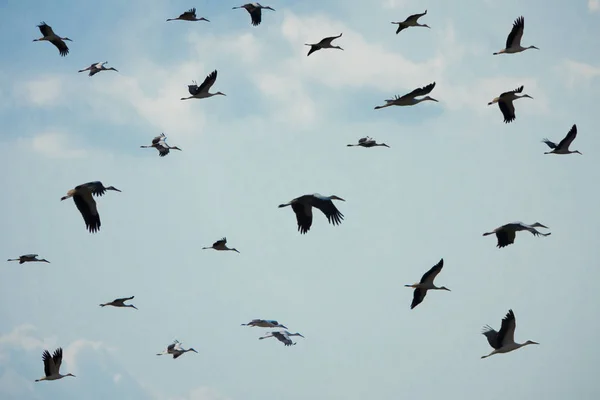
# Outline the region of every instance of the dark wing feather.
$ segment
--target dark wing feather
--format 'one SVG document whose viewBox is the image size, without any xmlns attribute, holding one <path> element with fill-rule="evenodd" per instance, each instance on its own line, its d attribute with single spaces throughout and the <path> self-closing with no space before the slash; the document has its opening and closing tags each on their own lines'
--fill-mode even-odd
<svg viewBox="0 0 600 400">
<path fill-rule="evenodd" d="M 215 82 L 217 78 L 217 70 L 214 70 L 213 72 L 208 75 L 198 89 L 198 92 L 207 91 L 210 89 Z"/>
<path fill-rule="evenodd" d="M 54 35 L 54 33 L 51 27 L 44 22 L 41 22 L 38 26 L 39 29 L 41 33 L 44 37 L 46 37 Z"/>
<path fill-rule="evenodd" d="M 514 111 L 514 107 L 510 101 L 510 103 L 505 101 L 500 100 L 498 103 L 500 109 L 504 117 L 504 121 L 505 123 L 509 123 L 515 120 L 516 117 Z"/>
<path fill-rule="evenodd" d="M 312 214 L 312 208 L 310 205 L 306 205 L 298 202 L 294 202 L 291 206 L 296 215 L 298 227 L 298 231 L 302 234 L 306 234 L 309 231 L 312 224 L 313 215 Z"/>
<path fill-rule="evenodd" d="M 313 45 L 311 45 L 311 47 L 307 55 L 308 56 L 309 56 L 314 52 L 320 50 L 320 47 Z"/>
<path fill-rule="evenodd" d="M 156 147 L 159 153 L 159 156 L 162 157 L 166 156 L 170 152 L 169 148 L 167 148 L 162 146 L 158 146 Z"/>
<path fill-rule="evenodd" d="M 511 310 L 513 309 L 509 310 L 505 317 L 503 318 L 500 331 L 498 332 L 496 345 L 499 346 L 496 348 L 498 348 L 502 347 L 503 341 L 505 336 L 510 329 L 512 329 L 513 324 L 515 324 L 515 317 L 513 311 Z"/>
<path fill-rule="evenodd" d="M 98 213 L 94 214 L 90 209 L 87 203 L 82 196 L 78 195 L 74 195 L 73 198 L 74 202 L 81 214 L 85 222 L 87 228 L 90 233 L 94 233 L 98 231 L 101 225 L 100 218 Z M 90 197 L 91 201 L 95 202 L 91 196 Z"/>
<path fill-rule="evenodd" d="M 339 225 L 344 218 L 343 214 L 337 209 L 332 200 L 324 200 L 313 198 L 312 205 L 320 210 L 324 213 L 328 220 L 328 222 L 334 225 Z"/>
<path fill-rule="evenodd" d="M 278 339 L 280 341 L 284 343 L 284 345 L 289 346 L 293 344 L 292 340 L 281 333 L 279 332 L 272 332 L 272 335 Z"/>
<path fill-rule="evenodd" d="M 507 50 L 508 48 L 512 47 L 514 41 L 516 45 L 515 38 L 520 43 L 521 38 L 523 34 L 524 26 L 524 18 L 521 16 L 514 21 L 513 27 L 507 38 L 506 45 Z"/>
<path fill-rule="evenodd" d="M 498 340 L 498 332 L 494 330 L 494 329 L 487 325 L 483 328 L 482 334 L 486 336 L 487 339 L 490 346 L 495 349 L 500 349 L 501 345 Z"/>
<path fill-rule="evenodd" d="M 418 88 L 407 94 L 406 94 L 400 98 L 412 98 L 429 94 L 434 88 L 436 84 L 435 82 L 421 88 Z"/>
<path fill-rule="evenodd" d="M 256 7 L 251 11 L 249 11 L 251 18 L 251 22 L 253 26 L 258 26 L 261 22 L 261 15 L 262 15 L 260 7 Z"/>
<path fill-rule="evenodd" d="M 559 148 L 564 149 L 568 149 L 572 141 L 576 138 L 577 134 L 577 128 L 575 124 L 574 124 L 566 136 L 558 145 Z"/>
<path fill-rule="evenodd" d="M 514 240 L 516 235 L 514 231 L 500 230 L 496 232 L 497 242 L 497 246 L 498 248 L 502 248 L 514 243 Z"/>
<path fill-rule="evenodd" d="M 189 93 L 193 96 L 199 93 L 199 87 L 195 84 L 191 84 L 193 85 L 188 85 L 188 89 Z"/>
<path fill-rule="evenodd" d="M 196 18 L 196 9 L 194 8 L 191 9 L 181 14 L 179 18 L 192 17 Z"/>
<path fill-rule="evenodd" d="M 58 347 L 55 351 L 52 358 L 55 366 L 56 368 L 56 370 L 57 374 L 60 370 L 60 367 L 62 362 L 63 352 L 62 348 Z"/>
<path fill-rule="evenodd" d="M 409 27 L 406 25 L 403 24 L 405 23 L 400 23 L 398 26 L 397 31 L 396 29 L 396 34 L 400 33 L 403 30 Z"/>
<path fill-rule="evenodd" d="M 426 9 L 424 13 L 410 15 L 404 22 L 406 23 L 411 22 L 415 22 L 421 17 L 427 14 L 427 10 Z"/>
<path fill-rule="evenodd" d="M 413 309 L 422 302 L 427 292 L 428 291 L 418 288 L 417 287 L 414 291 L 413 298 L 411 305 L 411 309 Z"/>
<path fill-rule="evenodd" d="M 441 271 L 443 267 L 443 259 L 442 259 L 434 266 L 422 276 L 420 283 L 424 283 L 427 279 L 431 279 L 432 282 L 435 278 Z"/>
<path fill-rule="evenodd" d="M 506 96 L 510 94 L 522 93 L 524 86 L 523 85 L 518 88 L 514 90 L 502 93 L 499 97 L 501 98 Z"/>
<path fill-rule="evenodd" d="M 555 143 L 547 139 L 543 139 L 543 141 L 542 142 L 548 145 L 551 149 L 555 149 L 557 147 Z"/>
<path fill-rule="evenodd" d="M 44 350 L 42 357 L 42 359 L 44 363 L 44 370 L 45 376 L 50 376 L 52 373 L 50 366 L 50 362 L 52 361 L 52 358 L 48 350 Z"/>
<path fill-rule="evenodd" d="M 58 48 L 59 52 L 60 55 L 64 57 L 65 56 L 69 53 L 69 49 L 65 42 L 61 39 L 60 38 L 56 38 L 49 41 L 53 44 Z"/>
</svg>

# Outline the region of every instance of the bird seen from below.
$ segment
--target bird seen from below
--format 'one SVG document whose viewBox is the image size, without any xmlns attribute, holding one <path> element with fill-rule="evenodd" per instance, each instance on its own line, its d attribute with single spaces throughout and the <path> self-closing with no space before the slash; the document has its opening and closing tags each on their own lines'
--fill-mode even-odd
<svg viewBox="0 0 600 400">
<path fill-rule="evenodd" d="M 390 22 L 393 24 L 397 24 L 398 26 L 397 31 L 396 29 L 396 34 L 400 33 L 403 30 L 410 27 L 424 27 L 431 28 L 426 24 L 420 24 L 418 23 L 418 19 L 426 15 L 428 10 L 424 10 L 426 11 L 420 14 L 415 14 L 408 17 L 402 22 Z"/>
<path fill-rule="evenodd" d="M 497 247 L 502 248 L 514 243 L 516 232 L 521 231 L 527 231 L 531 232 L 535 236 L 548 236 L 552 233 L 541 233 L 534 228 L 539 227 L 549 229 L 548 227 L 536 221 L 533 225 L 528 225 L 521 222 L 513 222 L 502 226 L 497 228 L 490 232 L 484 233 L 483 236 L 495 234 L 497 238 Z"/>
<path fill-rule="evenodd" d="M 211 97 L 217 95 L 221 95 L 225 96 L 225 94 L 219 91 L 215 93 L 209 93 L 210 88 L 212 87 L 215 82 L 217 78 L 217 69 L 208 75 L 199 87 L 194 80 L 192 85 L 188 85 L 188 90 L 191 96 L 186 98 L 181 98 L 181 100 L 194 99 L 192 98 L 199 99 Z"/>
<path fill-rule="evenodd" d="M 65 42 L 66 41 L 73 41 L 66 37 L 61 37 L 57 35 L 53 32 L 52 28 L 44 22 L 43 22 L 37 26 L 43 36 L 39 39 L 35 39 L 32 41 L 47 41 L 51 43 L 56 46 L 59 51 L 60 55 L 64 57 L 69 53 L 69 49 Z"/>
<path fill-rule="evenodd" d="M 159 356 L 164 355 L 172 355 L 174 360 L 175 359 L 179 357 L 185 353 L 191 351 L 198 353 L 195 349 L 191 348 L 187 349 L 183 349 L 180 342 L 176 340 L 166 348 L 162 353 L 158 353 L 157 355 Z"/>
<path fill-rule="evenodd" d="M 240 253 L 237 249 L 233 248 L 229 248 L 226 246 L 227 240 L 224 236 L 223 238 L 213 243 L 212 246 L 208 247 L 204 247 L 201 249 L 214 249 L 220 251 L 234 251 L 238 253 Z"/>
<path fill-rule="evenodd" d="M 378 143 L 373 139 L 368 136 L 359 139 L 357 144 L 347 144 L 347 148 L 348 147 L 358 146 L 367 148 L 381 146 L 387 147 L 391 147 L 384 143 Z"/>
<path fill-rule="evenodd" d="M 196 8 L 191 8 L 191 9 L 181 14 L 180 15 L 179 17 L 175 18 L 171 18 L 166 20 L 167 22 L 170 21 L 180 20 L 185 21 L 203 21 L 210 22 L 209 20 L 203 17 L 199 18 L 197 18 L 196 12 Z"/>
<path fill-rule="evenodd" d="M 421 88 L 416 89 L 409 93 L 402 96 L 397 96 L 393 99 L 385 100 L 386 104 L 381 106 L 374 107 L 374 109 L 380 109 L 391 106 L 412 106 L 427 100 L 437 102 L 439 101 L 427 95 L 433 90 L 436 84 L 435 82 L 430 84 Z M 418 99 L 415 98 L 419 96 L 425 96 L 425 97 Z"/>
<path fill-rule="evenodd" d="M 304 44 L 307 46 L 311 46 L 311 47 L 307 55 L 309 57 L 312 53 L 321 49 L 337 49 L 344 50 L 341 47 L 332 45 L 332 41 L 342 36 L 341 32 L 340 35 L 331 37 L 327 37 L 323 39 L 319 42 L 315 44 Z"/>
<path fill-rule="evenodd" d="M 104 65 L 108 63 L 107 61 L 103 62 L 100 62 L 92 64 L 88 67 L 84 69 L 78 71 L 79 73 L 82 72 L 89 71 L 89 72 L 88 76 L 91 77 L 97 73 L 101 71 L 108 71 L 112 70 L 113 71 L 118 72 L 118 70 L 112 67 L 108 68 L 107 69 Z"/>
<path fill-rule="evenodd" d="M 131 300 L 135 297 L 133 296 L 125 298 L 118 298 L 110 302 L 102 304 L 99 305 L 102 307 L 108 306 L 119 307 L 128 307 L 136 309 L 138 308 L 131 304 L 124 304 L 125 301 Z"/>
<path fill-rule="evenodd" d="M 241 6 L 233 7 L 233 9 L 240 9 L 242 8 L 247 10 L 251 17 L 251 22 L 253 26 L 257 26 L 261 23 L 262 19 L 262 9 L 270 10 L 274 11 L 276 10 L 269 6 L 263 6 L 259 3 L 248 3 Z"/>
<path fill-rule="evenodd" d="M 157 149 L 160 157 L 163 157 L 170 153 L 170 149 L 182 151 L 181 149 L 175 146 L 172 147 L 166 144 L 166 137 L 164 133 L 162 133 L 158 136 L 154 137 L 151 145 L 148 146 L 144 145 L 139 147 L 144 148 L 153 148 Z"/>
<path fill-rule="evenodd" d="M 278 321 L 274 320 L 253 319 L 253 320 L 246 324 L 241 324 L 241 326 L 245 326 L 269 328 L 280 328 L 287 329 L 287 327 L 283 325 L 278 323 Z"/>
<path fill-rule="evenodd" d="M 67 195 L 62 197 L 61 201 L 65 200 L 72 197 L 85 222 L 87 230 L 91 233 L 95 233 L 100 229 L 101 223 L 99 214 L 97 210 L 97 205 L 92 195 L 101 196 L 108 190 L 121 191 L 111 186 L 105 188 L 100 181 L 95 181 L 79 185 L 67 192 Z"/>
<path fill-rule="evenodd" d="M 291 333 L 286 330 L 284 331 L 273 331 L 262 337 L 259 337 L 259 340 L 265 339 L 267 338 L 274 337 L 284 344 L 285 346 L 289 346 L 296 345 L 296 343 L 291 340 L 290 337 L 293 336 L 299 336 L 304 338 L 305 337 L 301 334 L 297 332 L 295 333 Z"/>
<path fill-rule="evenodd" d="M 47 349 L 43 351 L 42 358 L 44 365 L 44 370 L 45 376 L 39 379 L 36 379 L 35 382 L 45 381 L 49 381 L 61 379 L 68 376 L 74 377 L 76 376 L 70 373 L 64 375 L 60 374 L 59 370 L 62 362 L 63 352 L 62 348 L 59 348 L 55 350 L 53 355 L 51 356 Z"/>
<path fill-rule="evenodd" d="M 528 98 L 532 99 L 534 98 L 526 94 L 522 95 L 518 95 L 518 93 L 522 93 L 524 86 L 520 86 L 520 87 L 512 91 L 505 92 L 488 103 L 488 106 L 497 103 L 504 117 L 504 122 L 509 123 L 515 120 L 515 109 L 512 101 L 522 98 Z"/>
<path fill-rule="evenodd" d="M 426 295 L 428 290 L 442 290 L 451 291 L 444 286 L 440 287 L 435 286 L 434 281 L 437 275 L 441 272 L 444 262 L 442 258 L 439 262 L 423 275 L 419 283 L 417 283 L 410 285 L 404 285 L 407 287 L 414 288 L 413 299 L 411 305 L 411 309 L 413 309 L 422 302 Z"/>
<path fill-rule="evenodd" d="M 569 147 L 577 135 L 577 127 L 575 123 L 567 134 L 558 144 L 558 145 L 551 141 L 546 138 L 541 141 L 553 149 L 549 152 L 545 152 L 544 154 L 569 154 L 576 153 L 581 155 L 582 153 L 577 150 L 571 151 Z"/>
<path fill-rule="evenodd" d="M 483 359 L 491 356 L 495 354 L 507 353 L 525 346 L 527 345 L 534 344 L 539 345 L 539 343 L 528 340 L 524 343 L 516 343 L 514 340 L 514 334 L 516 326 L 515 316 L 513 310 L 510 309 L 502 321 L 500 331 L 496 331 L 488 325 L 484 326 L 482 334 L 486 336 L 488 342 L 494 349 L 490 354 L 480 357 Z"/>
<path fill-rule="evenodd" d="M 50 263 L 48 260 L 44 259 L 38 259 L 38 254 L 28 254 L 24 255 L 21 255 L 19 258 L 15 259 L 9 259 L 6 261 L 19 261 L 19 264 L 22 264 L 26 262 L 41 262 Z"/>
<path fill-rule="evenodd" d="M 539 49 L 535 46 L 523 47 L 521 45 L 521 40 L 523 35 L 524 29 L 524 20 L 523 15 L 514 21 L 512 29 L 507 38 L 505 48 L 493 54 L 493 55 L 506 54 L 511 54 L 518 53 L 524 51 L 528 49 Z"/>
<path fill-rule="evenodd" d="M 324 196 L 316 193 L 314 194 L 309 194 L 298 197 L 285 204 L 281 204 L 277 207 L 281 208 L 291 206 L 296 215 L 298 227 L 298 231 L 302 234 L 306 234 L 310 229 L 313 218 L 312 207 L 319 208 L 327 218 L 329 223 L 335 225 L 339 225 L 344 218 L 343 214 L 335 206 L 332 201 L 333 200 L 345 201 L 345 200 L 335 195 L 329 196 Z"/>
</svg>

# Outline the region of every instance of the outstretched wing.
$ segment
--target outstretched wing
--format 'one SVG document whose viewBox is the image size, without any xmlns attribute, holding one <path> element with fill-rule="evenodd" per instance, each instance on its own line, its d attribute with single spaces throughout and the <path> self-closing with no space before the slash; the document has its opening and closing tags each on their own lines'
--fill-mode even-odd
<svg viewBox="0 0 600 400">
<path fill-rule="evenodd" d="M 344 218 L 343 214 L 337 209 L 332 200 L 322 200 L 314 197 L 313 202 L 313 206 L 317 208 L 323 212 L 327 218 L 329 223 L 331 223 L 334 225 L 339 225 Z"/>
<path fill-rule="evenodd" d="M 502 93 L 499 97 L 501 98 L 511 94 L 521 93 L 523 91 L 524 87 L 523 85 L 518 88 L 514 90 Z"/>
<path fill-rule="evenodd" d="M 572 141 L 576 138 L 577 134 L 577 128 L 575 124 L 574 124 L 566 136 L 558 145 L 558 147 L 564 149 L 568 149 Z"/>
<path fill-rule="evenodd" d="M 521 40 L 524 30 L 524 18 L 521 16 L 514 21 L 512 29 L 507 38 L 506 44 L 506 48 L 516 47 L 520 45 Z"/>
<path fill-rule="evenodd" d="M 554 149 L 558 146 L 555 143 L 546 138 L 542 140 L 542 142 L 548 145 L 551 149 Z"/>
<path fill-rule="evenodd" d="M 425 296 L 426 296 L 427 291 L 419 288 L 414 289 L 413 298 L 411 305 L 411 309 L 413 309 L 422 302 Z"/>
<path fill-rule="evenodd" d="M 261 15 L 262 17 L 261 8 L 259 7 L 255 7 L 252 11 L 248 10 L 248 11 L 250 14 L 251 18 L 251 22 L 253 26 L 258 26 L 261 22 Z"/>
<path fill-rule="evenodd" d="M 516 327 L 516 323 L 515 316 L 512 309 L 510 309 L 502 321 L 501 329 L 498 333 L 498 343 L 501 347 L 507 344 L 514 343 L 514 332 Z"/>
<path fill-rule="evenodd" d="M 496 331 L 488 325 L 485 325 L 483 329 L 482 334 L 486 336 L 488 342 L 492 348 L 497 349 L 502 348 L 501 343 L 498 342 L 498 332 Z"/>
<path fill-rule="evenodd" d="M 443 267 L 443 259 L 442 259 L 434 266 L 422 276 L 420 283 L 423 283 L 427 281 L 432 282 L 433 282 L 435 278 L 441 271 Z"/>
<path fill-rule="evenodd" d="M 217 70 L 215 70 L 207 76 L 202 84 L 198 87 L 198 92 L 208 92 L 215 82 L 217 78 Z"/>
<path fill-rule="evenodd" d="M 52 367 L 53 369 L 53 361 L 51 356 L 48 350 L 44 350 L 42 357 L 42 359 L 44 363 L 44 370 L 45 376 L 51 376 L 53 372 Z"/>
<path fill-rule="evenodd" d="M 426 9 L 424 13 L 423 13 L 411 15 L 409 17 L 408 16 L 404 22 L 405 23 L 415 23 L 421 17 L 427 14 L 427 10 Z"/>
<path fill-rule="evenodd" d="M 409 93 L 402 96 L 402 97 L 396 99 L 414 98 L 419 96 L 423 96 L 429 94 L 434 88 L 436 84 L 437 83 L 433 82 L 428 85 L 421 88 L 416 89 Z"/>
<path fill-rule="evenodd" d="M 58 373 L 62 362 L 63 352 L 62 348 L 58 347 L 55 351 L 53 355 L 52 359 L 56 373 Z"/>
<path fill-rule="evenodd" d="M 291 206 L 296 215 L 298 227 L 298 231 L 302 234 L 306 234 L 309 231 L 312 224 L 313 215 L 312 212 L 312 206 L 298 202 L 294 202 Z"/>
<path fill-rule="evenodd" d="M 41 33 L 44 37 L 52 36 L 55 35 L 51 27 L 44 22 L 42 22 L 36 27 L 38 27 Z"/>
<path fill-rule="evenodd" d="M 332 41 L 342 36 L 342 33 L 339 34 L 341 35 L 331 37 L 327 37 L 321 40 L 318 44 L 320 46 L 331 44 Z"/>
<path fill-rule="evenodd" d="M 496 232 L 497 242 L 497 246 L 498 248 L 502 248 L 514 243 L 515 238 L 517 233 L 513 230 L 501 229 L 503 230 L 499 230 Z"/>
<path fill-rule="evenodd" d="M 192 17 L 195 18 L 196 16 L 196 9 L 194 8 L 191 9 L 183 13 L 178 17 L 180 18 Z"/>
</svg>

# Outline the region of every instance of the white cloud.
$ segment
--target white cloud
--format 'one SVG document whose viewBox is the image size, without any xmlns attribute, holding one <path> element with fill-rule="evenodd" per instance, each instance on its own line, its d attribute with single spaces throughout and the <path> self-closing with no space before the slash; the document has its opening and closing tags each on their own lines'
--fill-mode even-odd
<svg viewBox="0 0 600 400">
<path fill-rule="evenodd" d="M 594 12 L 600 10 L 600 0 L 588 0 L 588 8 L 590 12 Z"/>
<path fill-rule="evenodd" d="M 52 131 L 41 133 L 26 141 L 32 150 L 47 157 L 54 158 L 84 158 L 88 153 L 86 150 L 74 147 L 72 141 L 75 139 L 69 135 L 62 133 Z"/>
<path fill-rule="evenodd" d="M 564 63 L 564 68 L 567 87 L 573 87 L 579 84 L 586 84 L 591 80 L 595 78 L 600 77 L 600 66 L 595 66 L 588 64 L 571 60 L 566 60 Z"/>
<path fill-rule="evenodd" d="M 96 351 L 103 349 L 108 350 L 108 349 L 102 342 L 83 339 L 79 339 L 69 344 L 64 350 L 63 355 L 63 361 L 67 366 L 71 373 L 76 375 L 79 373 L 78 366 L 76 360 L 79 353 L 83 350 L 90 348 Z"/>
<path fill-rule="evenodd" d="M 406 7 L 409 3 L 409 0 L 387 0 L 383 1 L 382 6 L 385 9 L 395 9 L 402 8 Z"/>
<path fill-rule="evenodd" d="M 0 336 L 0 348 L 7 346 L 8 347 L 19 347 L 28 351 L 38 349 L 43 349 L 51 347 L 56 343 L 56 338 L 45 339 L 41 339 L 34 336 L 30 333 L 37 331 L 36 327 L 30 324 L 26 324 L 15 327 L 10 333 Z"/>
<path fill-rule="evenodd" d="M 14 96 L 23 103 L 39 107 L 49 107 L 57 105 L 61 97 L 64 93 L 64 89 L 65 85 L 61 76 L 56 75 L 52 76 L 48 76 L 17 83 L 14 87 Z"/>
</svg>

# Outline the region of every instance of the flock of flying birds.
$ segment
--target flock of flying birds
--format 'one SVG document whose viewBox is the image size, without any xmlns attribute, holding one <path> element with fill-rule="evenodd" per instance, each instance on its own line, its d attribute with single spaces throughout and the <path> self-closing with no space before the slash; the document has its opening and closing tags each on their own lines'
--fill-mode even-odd
<svg viewBox="0 0 600 400">
<path fill-rule="evenodd" d="M 330 224 L 339 225 L 345 217 L 334 204 L 333 200 L 346 201 L 335 195 L 306 194 L 280 205 L 280 209 L 289 206 L 295 212 L 299 234 L 305 234 L 311 229 L 313 218 L 313 208 L 320 210 L 326 217 Z M 100 218 L 94 196 L 99 197 L 110 191 L 121 191 L 113 186 L 105 187 L 99 180 L 79 185 L 69 191 L 61 200 L 72 198 L 83 218 L 87 229 L 91 233 L 98 232 L 101 226 Z M 482 358 L 501 353 L 506 353 L 527 345 L 539 343 L 531 341 L 520 343 L 514 342 L 515 318 L 513 310 L 509 310 L 501 323 L 501 329 L 497 331 L 486 325 L 483 332 L 494 351 Z M 499 227 L 482 235 L 496 235 L 497 247 L 502 248 L 514 243 L 517 231 L 528 231 L 535 236 L 547 236 L 551 234 L 539 232 L 536 228 L 549 228 L 538 222 L 528 225 L 521 222 L 513 222 Z M 437 287 L 433 281 L 441 271 L 444 263 L 442 259 L 424 274 L 418 283 L 404 286 L 414 289 L 411 310 L 424 300 L 428 290 L 451 290 L 443 286 Z M 434 82 L 402 96 L 396 96 L 374 109 L 380 109 L 392 106 L 412 106 L 424 101 L 439 101 L 427 95 L 436 87 Z M 274 320 L 254 319 L 243 326 L 285 329 L 278 331 L 272 331 L 258 339 L 274 337 L 287 346 L 296 345 L 290 337 L 295 336 L 305 337 L 298 333 L 290 333 L 285 326 Z M 489 105 L 497 103 L 507 124 L 516 119 L 513 102 L 518 99 L 532 96 L 523 93 L 522 87 L 503 93 L 491 101 Z M 505 48 L 493 54 L 514 54 L 530 49 L 538 49 L 534 46 L 522 47 L 521 42 L 524 30 L 524 17 L 515 19 L 512 29 L 507 38 Z M 55 380 L 74 375 L 70 374 L 63 375 L 59 372 L 62 360 L 62 348 L 57 348 L 52 356 L 46 349 L 42 354 L 45 376 L 35 381 Z M 190 96 L 180 100 L 205 98 L 225 94 L 220 92 L 208 93 L 218 77 L 216 69 L 207 76 L 201 85 L 187 85 Z M 65 56 L 70 52 L 65 42 L 72 39 L 56 35 L 50 26 L 43 22 L 38 27 L 43 36 L 33 41 L 48 41 L 57 47 L 61 56 Z M 559 154 L 582 153 L 568 149 L 577 134 L 577 128 L 574 124 L 566 136 L 557 144 L 547 139 L 542 140 L 552 149 L 547 154 Z M 233 9 L 243 8 L 250 14 L 252 26 L 257 26 L 262 22 L 262 9 L 276 11 L 272 8 L 255 3 L 249 3 Z M 167 145 L 165 133 L 152 139 L 152 144 L 141 148 L 155 148 L 161 157 L 168 155 L 171 150 L 181 150 L 180 148 Z M 417 21 L 428 13 L 412 14 L 402 22 L 391 22 L 398 25 L 396 34 L 410 27 L 430 27 Z M 324 38 L 320 42 L 306 45 L 311 47 L 307 56 L 321 49 L 344 49 L 332 45 L 332 41 L 341 37 L 341 35 Z M 198 352 L 192 348 L 184 349 L 176 339 L 160 355 L 171 355 L 175 359 L 187 352 Z M 197 18 L 196 9 L 192 8 L 176 18 L 171 18 L 166 21 L 210 21 L 203 17 Z M 367 136 L 348 146 L 358 146 L 367 148 L 379 146 L 390 147 Z M 133 304 L 124 304 L 135 297 L 134 296 L 112 300 L 99 306 L 128 307 L 137 309 Z M 79 72 L 89 71 L 90 77 L 101 71 L 118 70 L 105 67 L 107 61 L 93 64 Z M 203 249 L 240 252 L 236 249 L 228 247 L 226 237 Z M 32 262 L 50 262 L 45 259 L 39 259 L 37 254 L 28 254 L 7 261 Z"/>
</svg>

